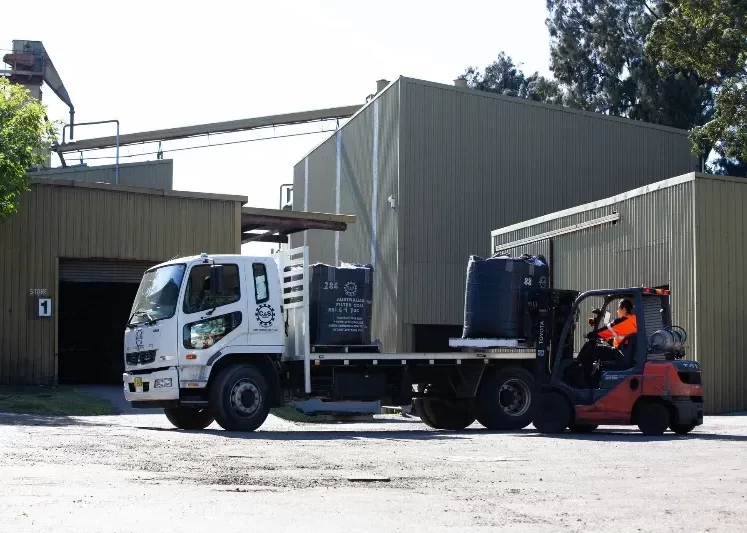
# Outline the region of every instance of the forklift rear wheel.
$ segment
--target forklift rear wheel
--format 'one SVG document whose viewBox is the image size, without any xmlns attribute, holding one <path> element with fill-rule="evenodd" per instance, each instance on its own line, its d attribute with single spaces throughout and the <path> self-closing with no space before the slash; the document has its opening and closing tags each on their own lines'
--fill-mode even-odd
<svg viewBox="0 0 747 533">
<path fill-rule="evenodd" d="M 675 433 L 679 435 L 686 435 L 690 433 L 696 426 L 695 424 L 677 424 L 675 423 L 670 425 L 670 429 Z"/>
<path fill-rule="evenodd" d="M 216 377 L 216 381 L 212 384 L 210 392 L 210 403 L 216 420 L 221 427 L 229 431 L 253 431 L 259 428 L 264 422 L 269 414 L 268 395 L 269 389 L 267 382 L 259 369 L 252 365 L 246 364 L 238 364 L 224 368 Z"/>
<path fill-rule="evenodd" d="M 590 433 L 597 429 L 598 425 L 594 424 L 594 425 L 572 423 L 569 426 L 569 430 L 573 433 Z"/>
<path fill-rule="evenodd" d="M 190 430 L 199 430 L 204 429 L 214 422 L 214 418 L 211 412 L 206 409 L 198 409 L 182 407 L 168 408 L 164 409 L 164 414 L 172 425 L 179 429 Z"/>
<path fill-rule="evenodd" d="M 669 425 L 670 421 L 670 415 L 666 406 L 656 402 L 647 402 L 640 405 L 637 409 L 636 418 L 638 427 L 644 436 L 661 436 L 665 432 Z"/>
<path fill-rule="evenodd" d="M 520 367 L 508 367 L 484 374 L 475 399 L 475 412 L 477 420 L 486 428 L 490 430 L 515 430 L 522 429 L 531 424 L 534 410 L 533 401 L 534 378 L 531 373 Z"/>
<path fill-rule="evenodd" d="M 466 428 L 476 421 L 471 404 L 466 400 L 457 400 L 450 402 L 437 399 L 416 399 L 415 404 L 417 412 L 423 422 L 427 425 L 435 429 L 457 430 Z"/>
<path fill-rule="evenodd" d="M 562 433 L 571 424 L 572 416 L 572 408 L 566 397 L 557 392 L 552 391 L 541 394 L 537 408 L 537 414 L 534 420 L 534 425 L 539 432 L 545 434 L 553 434 Z"/>
</svg>

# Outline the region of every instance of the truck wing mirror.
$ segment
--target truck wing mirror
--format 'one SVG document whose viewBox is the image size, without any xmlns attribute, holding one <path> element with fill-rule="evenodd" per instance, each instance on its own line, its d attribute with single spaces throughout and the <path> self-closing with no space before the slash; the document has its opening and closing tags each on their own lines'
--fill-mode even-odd
<svg viewBox="0 0 747 533">
<path fill-rule="evenodd" d="M 213 295 L 217 295 L 222 294 L 223 290 L 222 281 L 223 283 L 223 265 L 217 264 L 213 264 L 210 268 L 210 293 Z"/>
</svg>

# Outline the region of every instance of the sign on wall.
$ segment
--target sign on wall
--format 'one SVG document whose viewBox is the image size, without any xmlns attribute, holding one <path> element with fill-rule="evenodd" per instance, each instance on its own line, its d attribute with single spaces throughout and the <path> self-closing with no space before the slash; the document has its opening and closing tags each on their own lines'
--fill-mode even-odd
<svg viewBox="0 0 747 533">
<path fill-rule="evenodd" d="M 38 301 L 38 317 L 50 317 L 52 314 L 52 300 L 49 298 L 40 298 Z"/>
</svg>

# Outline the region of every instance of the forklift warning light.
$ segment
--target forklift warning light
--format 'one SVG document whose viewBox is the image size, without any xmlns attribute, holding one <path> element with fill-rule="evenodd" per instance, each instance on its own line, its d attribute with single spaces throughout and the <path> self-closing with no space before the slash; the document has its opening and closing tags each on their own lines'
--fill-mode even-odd
<svg viewBox="0 0 747 533">
<path fill-rule="evenodd" d="M 671 292 L 667 289 L 659 289 L 647 288 L 643 288 L 643 292 L 646 294 L 665 295 L 669 295 L 670 293 Z"/>
</svg>

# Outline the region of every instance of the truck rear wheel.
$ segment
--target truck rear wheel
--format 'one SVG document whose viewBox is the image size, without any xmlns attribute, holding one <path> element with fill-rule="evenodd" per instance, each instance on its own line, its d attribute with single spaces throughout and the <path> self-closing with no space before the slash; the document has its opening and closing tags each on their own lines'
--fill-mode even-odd
<svg viewBox="0 0 747 533">
<path fill-rule="evenodd" d="M 475 399 L 475 411 L 477 420 L 486 428 L 492 430 L 514 430 L 526 428 L 532 421 L 534 409 L 532 403 L 532 392 L 534 388 L 534 378 L 531 373 L 521 367 L 509 367 L 486 373 L 483 377 Z"/>
<path fill-rule="evenodd" d="M 206 409 L 198 409 L 182 407 L 168 408 L 164 409 L 164 413 L 168 420 L 178 429 L 191 430 L 199 430 L 207 428 L 214 420 L 212 413 Z"/>
<path fill-rule="evenodd" d="M 472 407 L 468 401 L 460 399 L 450 402 L 444 400 L 427 398 L 429 399 L 416 399 L 415 403 L 417 411 L 422 421 L 427 425 L 435 429 L 457 430 L 466 428 L 476 420 Z"/>
<path fill-rule="evenodd" d="M 253 365 L 245 364 L 228 366 L 222 370 L 211 387 L 210 394 L 210 402 L 215 419 L 222 428 L 229 431 L 254 431 L 263 424 L 269 414 L 268 396 L 269 388 L 266 380 L 260 370 Z"/>
</svg>

